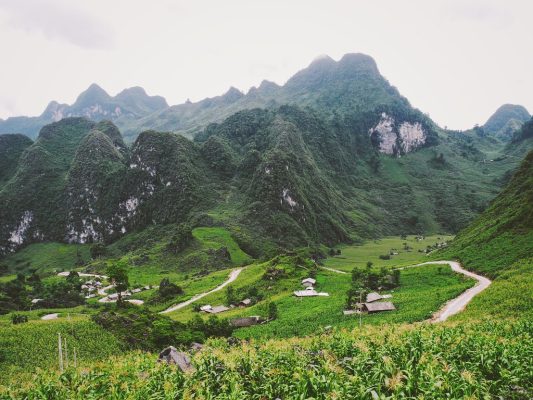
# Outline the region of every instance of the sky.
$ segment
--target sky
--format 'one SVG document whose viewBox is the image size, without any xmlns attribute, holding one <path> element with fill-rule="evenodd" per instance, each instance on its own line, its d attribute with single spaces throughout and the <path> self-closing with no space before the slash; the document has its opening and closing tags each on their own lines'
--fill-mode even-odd
<svg viewBox="0 0 533 400">
<path fill-rule="evenodd" d="M 0 118 L 21 115 L 40 115 L 50 100 L 71 104 L 94 81 L 113 96 L 126 87 L 143 86 L 149 94 L 164 96 L 171 105 L 223 94 L 232 85 L 245 92 L 265 79 L 281 84 L 320 55 L 327 54 L 337 60 L 345 53 L 366 53 L 375 59 L 381 72 L 413 105 L 427 114 L 440 125 L 453 129 L 468 129 L 477 123 L 482 124 L 503 103 L 521 104 L 533 113 L 533 23 L 533 0 L 329 0 L 325 1 L 303 0 L 149 0 L 0 0 Z"/>
</svg>

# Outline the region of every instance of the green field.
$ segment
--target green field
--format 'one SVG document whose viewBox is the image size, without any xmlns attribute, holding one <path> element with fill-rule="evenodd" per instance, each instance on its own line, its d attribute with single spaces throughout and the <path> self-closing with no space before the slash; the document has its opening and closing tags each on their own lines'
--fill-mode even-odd
<svg viewBox="0 0 533 400">
<path fill-rule="evenodd" d="M 203 246 L 209 248 L 217 249 L 223 246 L 226 246 L 231 255 L 231 259 L 234 265 L 244 265 L 251 262 L 251 258 L 242 250 L 231 236 L 227 229 L 218 227 L 201 227 L 193 229 L 193 236 L 202 243 Z"/>
<path fill-rule="evenodd" d="M 428 236 L 418 242 L 414 236 L 409 235 L 405 240 L 398 237 L 388 237 L 372 241 L 368 241 L 361 245 L 342 245 L 335 247 L 341 250 L 341 255 L 333 257 L 328 257 L 324 262 L 324 266 L 349 272 L 355 267 L 364 267 L 368 261 L 371 261 L 375 267 L 396 267 L 409 265 L 429 261 L 425 253 L 421 253 L 417 250 L 425 250 L 427 246 L 431 246 L 437 243 L 450 241 L 453 237 L 449 235 L 438 235 Z M 383 260 L 378 257 L 381 255 L 388 255 L 393 248 L 399 255 L 392 255 L 390 260 Z M 404 250 L 404 243 L 413 249 L 408 250 Z"/>
<path fill-rule="evenodd" d="M 351 275 L 321 270 L 317 277 L 317 290 L 329 293 L 330 297 L 295 298 L 292 291 L 301 289 L 300 280 L 307 275 L 303 269 L 300 274 L 273 284 L 273 295 L 249 308 L 236 308 L 218 315 L 223 318 L 234 318 L 243 316 L 260 315 L 267 316 L 267 304 L 272 301 L 277 304 L 279 315 L 278 319 L 270 323 L 237 330 L 234 335 L 243 338 L 269 338 L 307 335 L 320 330 L 329 325 L 336 326 L 353 327 L 358 324 L 358 318 L 354 316 L 344 316 L 342 312 L 346 299 L 346 293 L 350 286 Z M 452 272 L 448 266 L 429 265 L 402 271 L 400 288 L 391 292 L 398 311 L 362 316 L 363 324 L 373 324 L 411 322 L 420 321 L 428 318 L 448 300 L 456 296 L 473 285 L 474 281 Z M 246 268 L 232 285 L 238 293 L 240 289 L 260 281 L 264 273 L 264 265 L 256 264 Z M 198 301 L 199 305 L 209 304 L 213 306 L 225 303 L 225 291 L 219 291 L 205 297 Z M 191 305 L 168 315 L 174 319 L 184 322 L 192 318 L 196 313 Z"/>
<path fill-rule="evenodd" d="M 59 243 L 36 243 L 25 247 L 25 248 L 0 260 L 0 264 L 8 265 L 9 270 L 13 273 L 22 272 L 27 273 L 31 270 L 35 270 L 40 274 L 45 274 L 71 270 L 84 263 L 90 261 L 89 249 L 90 245 L 71 245 Z"/>
<path fill-rule="evenodd" d="M 70 348 L 70 359 L 73 363 L 73 353 L 75 348 L 78 366 L 83 366 L 92 361 L 101 360 L 119 352 L 120 346 L 114 336 L 86 318 L 78 316 L 65 319 L 46 321 L 31 321 L 25 324 L 13 325 L 0 324 L 0 371 L 0 383 L 7 378 L 16 376 L 21 377 L 21 373 L 29 373 L 37 369 L 58 369 L 58 332 L 67 340 L 67 348 Z"/>
</svg>

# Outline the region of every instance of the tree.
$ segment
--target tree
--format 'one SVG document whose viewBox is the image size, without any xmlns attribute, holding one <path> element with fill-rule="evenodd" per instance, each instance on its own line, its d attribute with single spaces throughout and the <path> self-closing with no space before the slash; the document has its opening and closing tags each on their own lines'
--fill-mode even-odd
<svg viewBox="0 0 533 400">
<path fill-rule="evenodd" d="M 91 257 L 92 259 L 96 259 L 105 255 L 106 253 L 106 248 L 104 244 L 102 243 L 96 243 L 91 246 L 90 251 Z"/>
<path fill-rule="evenodd" d="M 163 278 L 161 282 L 160 283 L 158 291 L 161 298 L 166 299 L 183 293 L 183 289 L 179 286 L 175 284 L 170 282 L 168 278 Z"/>
<path fill-rule="evenodd" d="M 11 318 L 12 324 L 17 324 L 26 323 L 28 322 L 28 318 L 27 315 L 26 315 L 14 313 L 12 315 L 11 313 Z"/>
<path fill-rule="evenodd" d="M 228 286 L 226 290 L 226 304 L 229 305 L 236 303 L 236 298 L 234 289 L 232 286 Z"/>
<path fill-rule="evenodd" d="M 107 270 L 107 274 L 112 283 L 117 291 L 118 295 L 118 304 L 122 303 L 122 292 L 127 290 L 129 286 L 128 274 L 127 273 L 126 263 L 123 261 L 115 262 L 108 266 Z"/>
<path fill-rule="evenodd" d="M 192 229 L 190 225 L 183 223 L 177 227 L 173 236 L 170 242 L 168 243 L 167 248 L 171 253 L 176 254 L 180 252 L 186 248 L 188 244 L 192 241 L 193 237 L 192 233 Z"/>
<path fill-rule="evenodd" d="M 400 285 L 400 270 L 398 269 L 394 269 L 392 275 L 393 285 L 397 287 L 398 286 Z"/>
<path fill-rule="evenodd" d="M 369 261 L 367 261 L 366 266 L 368 269 L 372 268 L 373 264 L 373 262 Z"/>
<path fill-rule="evenodd" d="M 268 306 L 268 318 L 269 320 L 273 320 L 277 319 L 278 315 L 278 311 L 276 303 L 272 302 L 270 302 Z"/>
<path fill-rule="evenodd" d="M 67 277 L 66 280 L 68 283 L 74 286 L 78 285 L 80 281 L 79 273 L 75 271 L 71 271 Z"/>
</svg>

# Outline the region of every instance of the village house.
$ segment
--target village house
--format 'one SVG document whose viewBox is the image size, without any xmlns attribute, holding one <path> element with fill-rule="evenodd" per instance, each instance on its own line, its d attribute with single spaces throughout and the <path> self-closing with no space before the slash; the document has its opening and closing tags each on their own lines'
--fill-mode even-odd
<svg viewBox="0 0 533 400">
<path fill-rule="evenodd" d="M 252 302 L 251 299 L 247 298 L 248 299 L 245 299 L 239 302 L 238 306 L 241 307 L 246 307 L 250 306 Z"/>
<path fill-rule="evenodd" d="M 256 325 L 265 322 L 265 320 L 259 316 L 251 316 L 249 317 L 237 318 L 230 321 L 230 324 L 235 327 L 246 327 Z"/>
<path fill-rule="evenodd" d="M 304 287 L 311 287 L 315 285 L 316 281 L 315 279 L 311 278 L 306 278 L 302 280 L 301 283 Z"/>
<path fill-rule="evenodd" d="M 230 308 L 223 305 L 221 305 L 213 307 L 210 305 L 205 305 L 201 307 L 200 306 L 200 311 L 201 311 L 212 314 L 216 314 L 229 310 Z"/>
<path fill-rule="evenodd" d="M 397 310 L 392 302 L 374 302 L 372 303 L 364 303 L 361 308 L 363 312 L 373 313 L 387 311 L 392 311 Z"/>
<path fill-rule="evenodd" d="M 370 292 L 372 293 L 367 294 L 366 299 L 366 303 L 370 303 L 379 300 L 381 300 L 383 297 L 379 294 L 375 292 Z"/>
</svg>

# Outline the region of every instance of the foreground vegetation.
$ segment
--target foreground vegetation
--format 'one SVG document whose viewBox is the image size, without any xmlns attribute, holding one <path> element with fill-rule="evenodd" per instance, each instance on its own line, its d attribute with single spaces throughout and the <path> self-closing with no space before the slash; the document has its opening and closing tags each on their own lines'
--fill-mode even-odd
<svg viewBox="0 0 533 400">
<path fill-rule="evenodd" d="M 266 343 L 246 342 L 231 345 L 222 340 L 214 340 L 192 358 L 195 371 L 185 374 L 177 368 L 156 363 L 156 356 L 148 353 L 132 353 L 125 357 L 113 358 L 84 369 L 70 369 L 59 377 L 57 373 L 42 371 L 33 381 L 4 388 L 0 395 L 0 399 L 144 399 L 148 398 L 167 399 L 308 399 L 373 399 L 400 398 L 463 399 L 488 398 L 527 399 L 532 397 L 530 360 L 533 356 L 531 344 L 533 329 L 532 322 L 503 321 L 499 322 L 450 326 L 424 325 L 416 327 L 402 326 L 367 328 L 362 331 L 336 331 L 303 339 L 272 340 Z"/>
<path fill-rule="evenodd" d="M 57 370 L 58 364 L 58 332 L 67 342 L 68 353 L 72 366 L 74 362 L 74 350 L 76 354 L 76 361 L 78 365 L 86 365 L 91 361 L 104 359 L 110 356 L 119 354 L 122 345 L 113 335 L 82 316 L 73 315 L 66 320 L 36 321 L 10 326 L 0 325 L 0 383 L 11 377 L 20 377 L 34 371 L 37 367 L 43 369 Z"/>
</svg>

